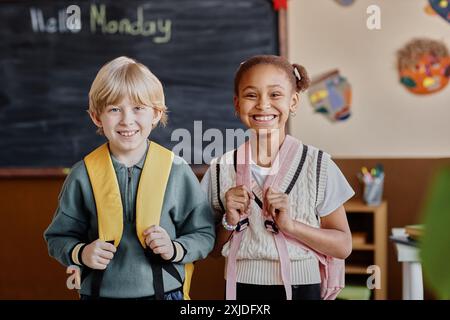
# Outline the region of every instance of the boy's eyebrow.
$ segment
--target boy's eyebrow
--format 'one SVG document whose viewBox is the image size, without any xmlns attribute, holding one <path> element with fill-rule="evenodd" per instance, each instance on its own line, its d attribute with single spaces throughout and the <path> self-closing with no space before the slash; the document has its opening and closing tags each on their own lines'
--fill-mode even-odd
<svg viewBox="0 0 450 320">
<path fill-rule="evenodd" d="M 106 106 L 108 107 L 123 107 L 127 105 L 120 103 L 114 103 L 116 104 L 111 103 Z M 135 103 L 130 103 L 130 106 L 134 107 L 138 106 L 151 107 L 153 106 L 145 105 L 147 104 Z"/>
</svg>

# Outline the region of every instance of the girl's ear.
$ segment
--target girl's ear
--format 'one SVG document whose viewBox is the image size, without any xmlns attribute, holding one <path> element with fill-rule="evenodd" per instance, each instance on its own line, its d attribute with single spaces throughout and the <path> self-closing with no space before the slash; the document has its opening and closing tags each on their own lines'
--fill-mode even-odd
<svg viewBox="0 0 450 320">
<path fill-rule="evenodd" d="M 294 92 L 296 93 L 292 96 L 290 108 L 289 107 L 290 112 L 295 112 L 298 106 L 300 99 L 299 93 L 298 92 Z"/>
<path fill-rule="evenodd" d="M 238 115 L 240 114 L 239 99 L 237 96 L 234 96 L 233 100 L 235 109 L 235 114 Z"/>
<path fill-rule="evenodd" d="M 102 123 L 100 119 L 97 114 L 91 111 L 88 111 L 89 114 L 91 119 L 95 125 L 99 128 L 102 128 Z"/>
</svg>

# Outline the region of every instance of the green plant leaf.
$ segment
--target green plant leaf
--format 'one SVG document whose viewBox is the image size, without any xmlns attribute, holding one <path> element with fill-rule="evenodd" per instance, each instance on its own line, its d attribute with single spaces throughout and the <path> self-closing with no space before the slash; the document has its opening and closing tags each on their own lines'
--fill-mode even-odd
<svg viewBox="0 0 450 320">
<path fill-rule="evenodd" d="M 434 289 L 440 299 L 450 299 L 450 168 L 445 168 L 440 170 L 436 176 L 430 189 L 425 207 L 424 216 L 424 235 L 421 241 L 421 257 L 425 280 L 430 287 Z"/>
</svg>

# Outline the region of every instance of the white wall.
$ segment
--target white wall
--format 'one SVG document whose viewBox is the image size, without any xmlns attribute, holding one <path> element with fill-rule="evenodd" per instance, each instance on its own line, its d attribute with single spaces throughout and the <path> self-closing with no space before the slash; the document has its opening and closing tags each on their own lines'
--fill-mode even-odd
<svg viewBox="0 0 450 320">
<path fill-rule="evenodd" d="M 450 24 L 438 16 L 428 16 L 423 9 L 429 1 L 423 0 L 358 0 L 350 7 L 339 6 L 333 0 L 290 0 L 288 12 L 288 32 L 289 60 L 305 65 L 311 76 L 337 67 L 343 76 L 347 78 L 352 86 L 353 97 L 351 118 L 343 122 L 331 123 L 324 116 L 314 113 L 305 92 L 296 116 L 290 123 L 291 133 L 304 142 L 321 148 L 338 158 L 413 157 L 450 157 L 450 84 L 443 90 L 432 95 L 420 96 L 409 93 L 399 82 L 396 67 L 396 51 L 414 37 L 428 37 L 444 41 L 450 51 Z M 370 4 L 377 4 L 381 9 L 381 30 L 369 31 L 366 26 L 367 15 L 366 10 Z"/>
</svg>

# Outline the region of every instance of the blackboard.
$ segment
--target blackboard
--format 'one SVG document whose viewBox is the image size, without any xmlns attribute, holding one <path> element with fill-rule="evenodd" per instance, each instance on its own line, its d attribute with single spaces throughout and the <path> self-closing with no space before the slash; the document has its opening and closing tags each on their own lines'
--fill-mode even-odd
<svg viewBox="0 0 450 320">
<path fill-rule="evenodd" d="M 194 121 L 201 120 L 201 128 L 196 128 L 202 132 L 210 128 L 224 130 L 243 127 L 233 114 L 233 79 L 236 68 L 248 57 L 257 54 L 279 54 L 278 14 L 269 0 L 182 0 L 118 1 L 104 0 L 100 1 L 7 1 L 0 4 L 0 168 L 41 168 L 70 167 L 98 145 L 105 141 L 103 137 L 97 135 L 87 113 L 89 88 L 99 68 L 108 61 L 122 55 L 134 58 L 149 67 L 163 83 L 169 112 L 169 125 L 165 128 L 156 128 L 150 138 L 172 149 L 180 140 L 172 141 L 171 136 L 175 129 L 183 128 L 194 133 Z M 65 11 L 72 4 L 78 5 L 81 19 L 80 30 L 68 23 L 68 17 L 74 17 Z M 195 155 L 184 155 L 187 160 L 193 162 Z M 197 160 L 202 149 L 196 149 Z"/>
</svg>

